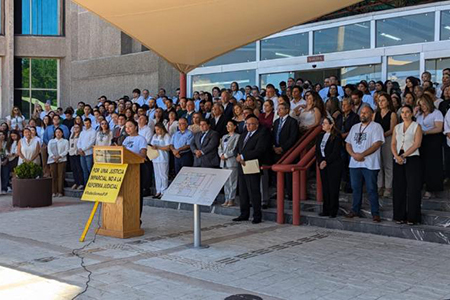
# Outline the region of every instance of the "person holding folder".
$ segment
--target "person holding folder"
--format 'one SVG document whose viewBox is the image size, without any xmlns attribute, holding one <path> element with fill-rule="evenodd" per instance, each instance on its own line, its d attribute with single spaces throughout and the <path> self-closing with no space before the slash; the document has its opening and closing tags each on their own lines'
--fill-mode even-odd
<svg viewBox="0 0 450 300">
<path fill-rule="evenodd" d="M 235 221 L 247 221 L 250 216 L 250 202 L 252 203 L 253 209 L 253 218 L 252 223 L 256 224 L 260 223 L 262 219 L 261 204 L 260 181 L 260 177 L 261 177 L 259 169 L 251 168 L 251 170 L 247 170 L 246 166 L 250 165 L 260 165 L 260 160 L 263 159 L 266 151 L 270 142 L 270 136 L 265 128 L 260 128 L 258 119 L 255 115 L 251 114 L 246 117 L 245 124 L 247 131 L 241 135 L 238 141 L 238 144 L 235 150 L 236 160 L 240 165 L 238 169 L 238 184 L 240 200 L 240 216 L 232 220 Z M 248 165 L 246 163 L 248 161 Z"/>
</svg>

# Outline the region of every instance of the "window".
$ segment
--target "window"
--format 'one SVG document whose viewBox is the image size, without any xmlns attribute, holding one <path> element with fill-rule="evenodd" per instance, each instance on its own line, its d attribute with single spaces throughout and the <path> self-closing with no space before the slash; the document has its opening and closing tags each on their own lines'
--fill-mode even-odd
<svg viewBox="0 0 450 300">
<path fill-rule="evenodd" d="M 202 67 L 211 66 L 222 65 L 226 64 L 241 63 L 247 62 L 256 61 L 256 43 L 252 43 L 245 46 L 232 51 L 216 58 L 202 65 Z"/>
<path fill-rule="evenodd" d="M 405 81 L 407 77 L 412 76 L 420 78 L 420 54 L 409 54 L 407 55 L 402 55 L 392 56 L 388 57 L 388 73 L 387 75 L 389 80 L 397 81 L 402 89 L 405 85 Z"/>
<path fill-rule="evenodd" d="M 284 81 L 287 83 L 289 77 L 293 77 L 293 79 L 295 75 L 292 71 L 287 73 L 280 73 L 264 74 L 260 75 L 260 79 L 261 83 L 259 87 L 264 88 L 269 84 L 273 84 L 274 85 L 276 89 L 280 89 L 278 84 L 282 81 Z"/>
<path fill-rule="evenodd" d="M 443 40 L 449 40 L 450 38 L 450 11 L 442 11 L 441 14 L 441 26 L 440 35 L 441 33 L 440 39 Z"/>
<path fill-rule="evenodd" d="M 347 67 L 341 68 L 341 85 L 344 86 L 348 84 L 356 84 L 363 80 L 369 81 L 373 80 L 376 81 L 381 80 L 381 64 L 377 64 L 373 65 L 357 66 Z"/>
<path fill-rule="evenodd" d="M 18 106 L 27 118 L 31 115 L 34 108 L 34 104 L 38 103 L 43 106 L 47 100 L 51 101 L 52 109 L 56 109 L 58 105 L 58 60 L 54 59 L 17 58 L 15 60 L 15 80 L 14 105 Z"/>
<path fill-rule="evenodd" d="M 426 71 L 430 72 L 432 76 L 432 81 L 435 82 L 442 83 L 442 70 L 450 67 L 450 58 L 438 58 L 440 59 L 426 60 L 425 65 L 425 67 Z"/>
<path fill-rule="evenodd" d="M 281 58 L 286 58 L 300 56 L 308 55 L 308 46 L 309 44 L 308 33 L 300 33 L 276 38 L 261 40 L 261 60 L 265 60 Z"/>
<path fill-rule="evenodd" d="M 197 75 L 192 76 L 193 87 L 192 91 L 205 91 L 212 92 L 213 87 L 218 86 L 220 89 L 225 88 L 230 88 L 231 83 L 234 81 L 238 82 L 240 88 L 243 88 L 247 85 L 255 85 L 255 70 L 244 70 L 246 71 L 241 71 L 220 73 Z"/>
<path fill-rule="evenodd" d="M 434 13 L 426 13 L 424 14 L 420 14 L 394 18 L 379 20 L 376 23 L 376 43 L 377 47 L 382 47 L 417 43 L 434 41 L 434 24 L 435 22 Z"/>
<path fill-rule="evenodd" d="M 61 28 L 61 23 L 62 12 L 60 0 L 15 0 L 14 5 L 15 14 L 14 18 L 15 22 L 14 27 L 15 34 L 24 35 L 62 35 Z"/>
<path fill-rule="evenodd" d="M 316 31 L 314 33 L 314 54 L 337 52 L 370 48 L 370 23 L 368 22 L 359 23 Z"/>
</svg>

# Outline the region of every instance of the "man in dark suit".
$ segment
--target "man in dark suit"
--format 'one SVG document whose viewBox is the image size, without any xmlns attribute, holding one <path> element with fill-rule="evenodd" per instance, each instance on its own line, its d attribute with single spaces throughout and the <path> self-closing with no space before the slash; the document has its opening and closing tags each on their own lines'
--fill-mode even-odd
<svg viewBox="0 0 450 300">
<path fill-rule="evenodd" d="M 223 110 L 224 110 L 223 114 L 225 117 L 226 121 L 225 123 L 232 119 L 233 117 L 233 104 L 230 102 L 231 96 L 229 92 L 225 90 L 221 94 L 221 101 L 223 106 Z"/>
<path fill-rule="evenodd" d="M 289 116 L 289 112 L 290 108 L 288 103 L 280 103 L 277 110 L 279 118 L 275 121 L 273 126 L 272 137 L 273 149 L 275 153 L 275 159 L 274 163 L 276 163 L 282 156 L 287 151 L 292 147 L 293 147 L 298 140 L 299 134 L 299 128 L 298 123 L 293 117 Z"/>
<path fill-rule="evenodd" d="M 242 166 L 244 166 L 246 161 L 257 159 L 261 166 L 261 160 L 267 150 L 267 146 L 270 142 L 270 137 L 265 130 L 259 127 L 259 123 L 258 118 L 254 115 L 249 115 L 246 119 L 246 124 L 247 132 L 240 136 L 235 152 L 237 162 L 242 165 L 238 168 L 238 182 L 240 201 L 240 216 L 232 220 L 235 221 L 245 221 L 249 219 L 250 215 L 250 200 L 253 207 L 253 224 L 257 224 L 261 222 L 262 219 L 261 204 L 260 181 L 261 173 L 251 174 L 244 174 L 243 171 Z"/>
<path fill-rule="evenodd" d="M 113 133 L 112 144 L 115 145 L 121 146 L 123 142 L 127 136 L 127 134 L 125 130 L 126 116 L 122 114 L 121 113 L 118 117 L 118 125 L 115 129 L 114 127 Z"/>
<path fill-rule="evenodd" d="M 214 168 L 219 167 L 220 162 L 218 154 L 218 150 L 219 142 L 220 138 L 218 133 L 210 129 L 210 125 L 209 120 L 201 120 L 200 125 L 201 131 L 195 134 L 194 138 L 192 140 L 190 148 L 194 156 L 194 167 L 201 167 Z"/>
<path fill-rule="evenodd" d="M 228 121 L 224 115 L 223 114 L 223 107 L 220 103 L 215 103 L 212 109 L 213 115 L 210 120 L 211 126 L 211 130 L 212 130 L 216 131 L 219 135 L 221 139 L 227 132 L 226 126 Z"/>
</svg>

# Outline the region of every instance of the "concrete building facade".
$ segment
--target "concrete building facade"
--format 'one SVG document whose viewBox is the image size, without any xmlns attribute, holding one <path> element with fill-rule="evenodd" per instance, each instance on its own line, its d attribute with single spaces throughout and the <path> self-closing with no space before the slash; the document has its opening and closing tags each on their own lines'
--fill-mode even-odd
<svg viewBox="0 0 450 300">
<path fill-rule="evenodd" d="M 130 95 L 133 88 L 149 89 L 151 95 L 155 95 L 160 87 L 166 88 L 169 95 L 174 93 L 179 84 L 179 73 L 167 62 L 119 30 L 69 0 L 47 0 L 43 1 L 29 0 L 0 0 L 0 109 L 2 117 L 8 115 L 14 105 L 19 106 L 27 117 L 31 113 L 35 102 L 52 101 L 52 106 L 66 107 L 70 105 L 75 106 L 78 101 L 94 104 L 100 95 L 105 95 L 109 98 L 116 99 L 126 94 Z"/>
</svg>

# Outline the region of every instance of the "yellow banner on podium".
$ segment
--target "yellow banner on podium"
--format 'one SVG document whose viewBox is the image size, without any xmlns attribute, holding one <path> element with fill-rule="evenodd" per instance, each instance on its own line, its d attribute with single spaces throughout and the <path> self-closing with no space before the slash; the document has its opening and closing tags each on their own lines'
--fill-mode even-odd
<svg viewBox="0 0 450 300">
<path fill-rule="evenodd" d="M 81 199 L 83 201 L 95 201 L 107 203 L 115 203 L 121 187 L 126 171 L 128 164 L 94 164 L 87 184 Z"/>
</svg>

